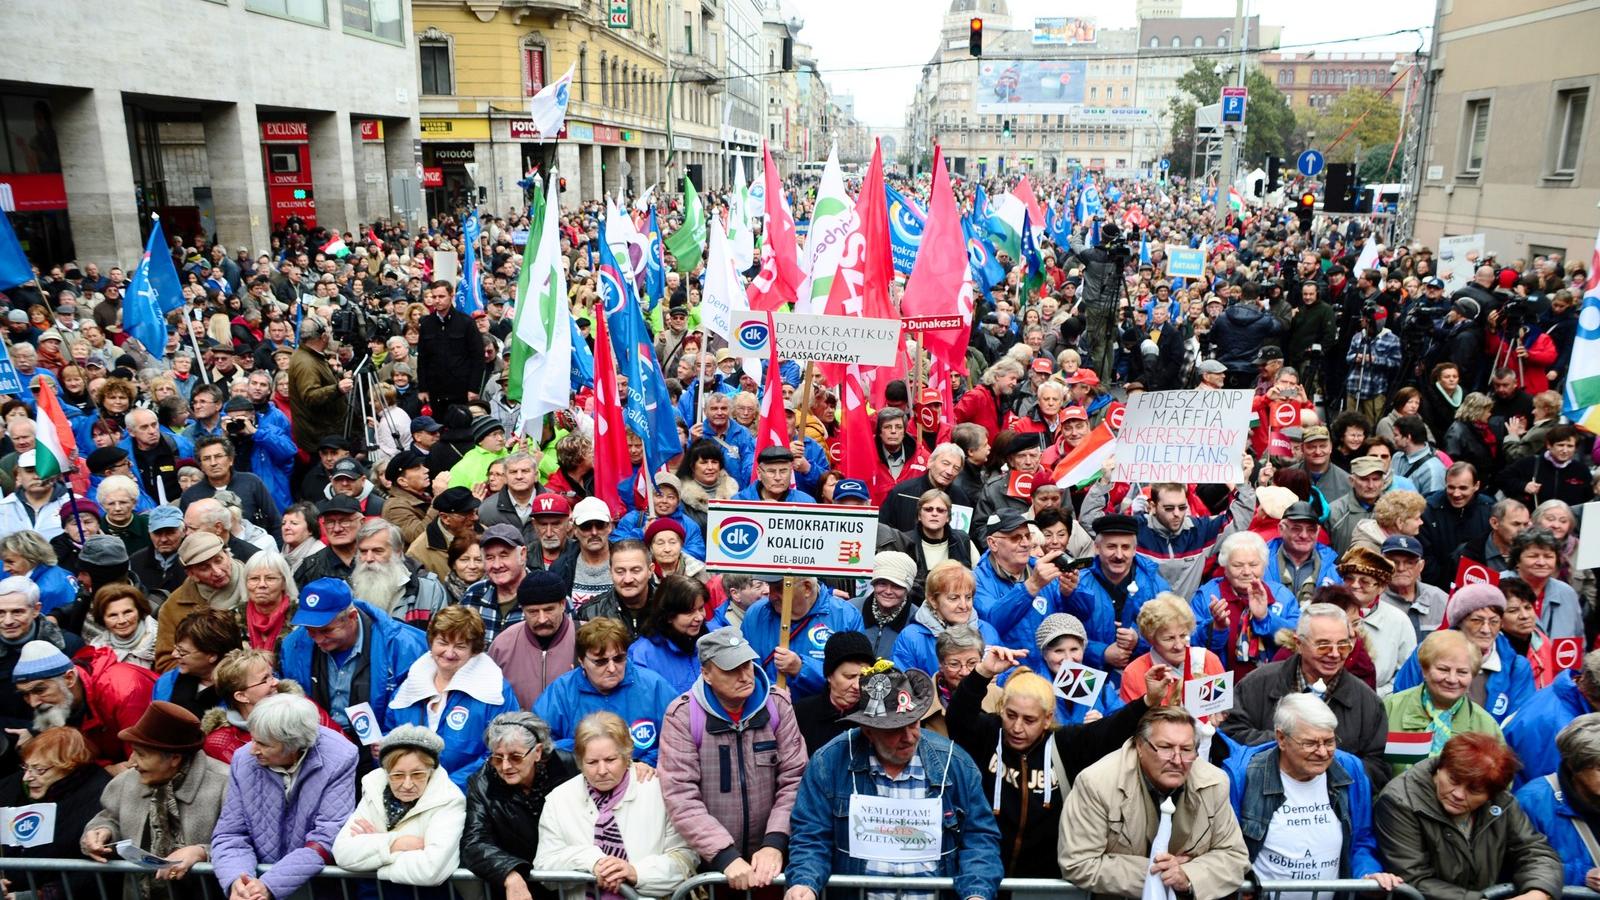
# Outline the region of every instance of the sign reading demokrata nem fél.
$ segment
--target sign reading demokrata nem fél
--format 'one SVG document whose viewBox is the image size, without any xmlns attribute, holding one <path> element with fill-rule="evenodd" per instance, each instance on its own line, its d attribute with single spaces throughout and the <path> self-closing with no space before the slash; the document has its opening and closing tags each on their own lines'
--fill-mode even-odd
<svg viewBox="0 0 1600 900">
<path fill-rule="evenodd" d="M 1238 482 L 1242 476 L 1241 460 L 1248 434 L 1253 392 L 1246 390 L 1185 390 L 1136 393 L 1128 398 L 1123 425 L 1116 438 L 1114 481 L 1136 483 L 1174 482 L 1189 484 Z"/>
<path fill-rule="evenodd" d="M 826 576 L 864 576 L 872 571 L 878 511 L 875 507 L 729 500 L 710 502 L 707 514 L 707 568 L 714 571 L 783 575 Z"/>
<path fill-rule="evenodd" d="M 790 360 L 874 366 L 893 365 L 896 360 L 901 331 L 901 320 L 820 315 L 774 313 L 772 317 L 777 334 L 779 356 Z M 769 356 L 771 333 L 765 312 L 741 312 L 735 314 L 733 322 L 734 332 L 730 347 L 735 356 L 765 359 Z"/>
</svg>

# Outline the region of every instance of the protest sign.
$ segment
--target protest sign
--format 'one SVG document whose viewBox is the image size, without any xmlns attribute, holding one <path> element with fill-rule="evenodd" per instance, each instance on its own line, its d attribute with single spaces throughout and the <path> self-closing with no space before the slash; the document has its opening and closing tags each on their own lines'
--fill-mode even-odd
<svg viewBox="0 0 1600 900">
<path fill-rule="evenodd" d="M 1445 282 L 1446 297 L 1463 287 L 1473 278 L 1479 261 L 1483 258 L 1485 247 L 1485 234 L 1477 234 L 1443 237 L 1439 240 L 1437 261 L 1434 267 Z"/>
<path fill-rule="evenodd" d="M 1203 251 L 1169 244 L 1166 247 L 1167 265 L 1166 272 L 1169 277 L 1180 277 L 1186 279 L 1201 279 L 1204 274 L 1205 259 Z"/>
<path fill-rule="evenodd" d="M 1452 590 L 1461 588 L 1470 584 L 1483 583 L 1498 585 L 1500 574 L 1479 561 L 1460 555 Z"/>
<path fill-rule="evenodd" d="M 769 352 L 769 342 L 775 328 L 780 356 L 795 361 L 873 366 L 894 365 L 899 348 L 901 325 L 900 320 L 838 316 L 776 313 L 772 315 L 773 326 L 769 329 L 766 312 L 735 311 L 733 324 L 734 332 L 729 349 L 738 357 L 767 359 Z"/>
<path fill-rule="evenodd" d="M 1579 533 L 1579 544 L 1573 564 L 1574 570 L 1584 570 L 1600 567 L 1600 526 L 1587 529 L 1581 529 Z M 1600 522 L 1600 501 L 1593 501 L 1582 505 L 1581 513 L 1583 517 L 1580 521 Z"/>
<path fill-rule="evenodd" d="M 1215 676 L 1190 679 L 1184 683 L 1184 706 L 1193 715 L 1201 717 L 1231 710 L 1234 704 L 1234 676 L 1231 671 Z"/>
<path fill-rule="evenodd" d="M 1176 482 L 1181 484 L 1236 483 L 1242 479 L 1242 457 L 1248 436 L 1252 394 L 1249 390 L 1186 390 L 1135 393 L 1129 398 L 1124 421 L 1116 439 L 1114 481 L 1136 483 Z"/>
<path fill-rule="evenodd" d="M 1059 668 L 1053 681 L 1054 691 L 1059 698 L 1088 707 L 1093 706 L 1103 688 L 1107 676 L 1106 672 L 1078 664 L 1064 661 Z"/>
<path fill-rule="evenodd" d="M 878 513 L 876 507 L 811 504 L 797 504 L 755 501 L 712 501 L 707 508 L 707 568 L 712 571 L 805 576 L 865 576 L 872 572 Z"/>
<path fill-rule="evenodd" d="M 50 844 L 55 837 L 56 804 L 51 802 L 0 808 L 0 845 L 20 847 L 32 847 Z"/>
<path fill-rule="evenodd" d="M 346 708 L 347 719 L 362 744 L 369 746 L 378 744 L 384 735 L 378 723 L 376 715 L 369 702 L 364 702 L 350 707 Z"/>
<path fill-rule="evenodd" d="M 455 251 L 435 251 L 433 255 L 434 266 L 433 275 L 434 279 L 454 283 L 460 275 L 460 257 Z"/>
</svg>

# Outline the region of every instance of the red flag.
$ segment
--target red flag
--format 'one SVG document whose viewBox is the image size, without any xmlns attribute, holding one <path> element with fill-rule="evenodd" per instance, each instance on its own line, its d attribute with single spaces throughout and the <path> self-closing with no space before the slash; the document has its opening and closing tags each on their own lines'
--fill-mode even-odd
<svg viewBox="0 0 1600 900">
<path fill-rule="evenodd" d="M 889 286 L 894 276 L 881 147 L 875 141 L 875 151 L 856 203 L 857 225 L 845 239 L 845 250 L 823 311 L 826 315 L 897 319 L 898 314 L 889 298 Z M 823 377 L 831 384 L 840 384 L 844 376 L 843 364 L 822 364 Z"/>
<path fill-rule="evenodd" d="M 964 366 L 973 312 L 973 295 L 961 218 L 942 156 L 942 149 L 936 144 L 933 165 L 933 175 L 927 224 L 901 304 L 901 316 L 960 316 L 960 326 L 924 332 L 923 345 L 927 352 L 953 371 Z"/>
<path fill-rule="evenodd" d="M 620 518 L 625 508 L 618 491 L 618 485 L 630 474 L 632 469 L 621 411 L 622 405 L 616 367 L 602 303 L 594 307 L 595 323 L 594 373 L 596 392 L 594 437 L 594 495 L 606 502 L 614 518 Z"/>
<path fill-rule="evenodd" d="M 762 450 L 771 446 L 788 448 L 789 444 L 789 426 L 783 396 L 783 384 L 779 374 L 779 361 L 776 336 L 772 313 L 768 312 L 767 317 L 770 349 L 761 402 L 760 416 L 757 427 L 755 450 L 758 459 Z"/>
<path fill-rule="evenodd" d="M 747 287 L 747 299 L 751 310 L 772 311 L 785 304 L 793 304 L 797 298 L 797 287 L 804 281 L 805 275 L 798 262 L 796 233 L 791 215 L 784 202 L 781 183 L 769 148 L 764 143 L 765 225 L 760 260 L 760 271 Z"/>
<path fill-rule="evenodd" d="M 1046 220 L 1044 212 L 1032 188 L 1029 178 L 1025 175 L 1011 192 L 1024 202 L 1030 224 L 1035 231 L 1045 228 Z M 939 167 L 937 161 L 938 148 L 936 146 L 936 161 L 935 170 L 937 179 Z M 932 222 L 932 212 L 930 208 L 930 226 Z M 959 221 L 957 227 L 959 232 Z"/>
<path fill-rule="evenodd" d="M 875 446 L 873 424 L 866 405 L 866 393 L 861 383 L 861 366 L 852 364 L 840 367 L 844 370 L 840 392 L 842 400 L 842 424 L 838 434 L 840 450 L 839 470 L 845 477 L 859 479 L 870 486 L 876 469 L 877 450 Z"/>
<path fill-rule="evenodd" d="M 369 224 L 366 235 L 369 241 L 376 245 L 379 250 L 384 249 L 384 243 L 377 235 L 374 229 Z"/>
</svg>

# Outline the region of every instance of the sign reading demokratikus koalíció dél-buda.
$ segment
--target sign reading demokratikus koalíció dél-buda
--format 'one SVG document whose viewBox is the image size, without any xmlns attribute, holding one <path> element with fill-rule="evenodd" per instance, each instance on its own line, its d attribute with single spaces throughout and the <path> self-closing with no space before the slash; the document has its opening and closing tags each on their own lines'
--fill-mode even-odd
<svg viewBox="0 0 1600 900">
<path fill-rule="evenodd" d="M 1186 484 L 1236 483 L 1242 478 L 1242 458 L 1249 431 L 1253 392 L 1248 390 L 1185 390 L 1135 393 L 1128 397 L 1123 424 L 1116 438 L 1114 481 L 1143 484 L 1170 482 Z"/>
<path fill-rule="evenodd" d="M 871 574 L 877 525 L 876 507 L 727 500 L 709 502 L 707 513 L 707 568 L 714 571 L 777 575 L 824 576 L 857 576 Z"/>
</svg>

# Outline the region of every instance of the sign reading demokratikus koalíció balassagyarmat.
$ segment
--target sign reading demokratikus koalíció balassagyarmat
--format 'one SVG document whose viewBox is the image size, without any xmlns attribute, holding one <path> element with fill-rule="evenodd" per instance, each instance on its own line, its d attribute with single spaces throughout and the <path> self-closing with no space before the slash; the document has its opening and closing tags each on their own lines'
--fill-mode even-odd
<svg viewBox="0 0 1600 900">
<path fill-rule="evenodd" d="M 872 571 L 877 522 L 876 507 L 729 500 L 709 502 L 707 514 L 707 568 L 713 571 L 782 575 L 823 576 L 868 576 Z"/>
<path fill-rule="evenodd" d="M 776 329 L 779 356 L 793 361 L 878 366 L 895 364 L 902 329 L 900 320 L 845 316 L 772 313 L 773 326 L 769 328 L 766 312 L 741 312 L 734 313 L 730 349 L 736 356 L 766 359 L 770 351 L 771 330 Z"/>
<path fill-rule="evenodd" d="M 1123 425 L 1116 438 L 1114 481 L 1134 483 L 1176 482 L 1185 484 L 1236 483 L 1242 478 L 1242 456 L 1247 441 L 1253 392 L 1246 390 L 1185 390 L 1135 393 L 1128 398 Z"/>
</svg>

